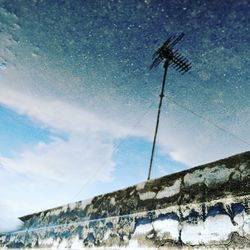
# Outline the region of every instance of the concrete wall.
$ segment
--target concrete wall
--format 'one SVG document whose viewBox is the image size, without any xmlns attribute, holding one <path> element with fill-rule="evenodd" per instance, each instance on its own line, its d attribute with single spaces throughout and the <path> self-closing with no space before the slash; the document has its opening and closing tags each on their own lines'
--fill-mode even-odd
<svg viewBox="0 0 250 250">
<path fill-rule="evenodd" d="M 250 248 L 250 151 L 226 159 L 146 182 L 111 193 L 95 197 L 89 200 L 82 201 L 34 214 L 22 217 L 25 226 L 19 231 L 0 235 L 0 247 L 17 248 L 24 247 L 85 249 L 91 247 L 99 249 L 107 248 L 112 249 L 128 248 L 133 249 L 150 249 L 186 247 L 190 248 L 219 249 L 233 248 L 237 249 L 241 247 Z"/>
</svg>

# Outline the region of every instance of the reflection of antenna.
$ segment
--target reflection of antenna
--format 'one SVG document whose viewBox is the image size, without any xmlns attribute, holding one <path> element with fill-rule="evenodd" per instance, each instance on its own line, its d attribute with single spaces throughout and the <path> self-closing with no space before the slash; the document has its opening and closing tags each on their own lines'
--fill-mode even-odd
<svg viewBox="0 0 250 250">
<path fill-rule="evenodd" d="M 150 178 L 151 172 L 153 159 L 154 155 L 155 146 L 158 129 L 161 109 L 163 97 L 164 97 L 164 93 L 166 78 L 168 66 L 172 66 L 181 73 L 183 74 L 187 72 L 191 69 L 191 64 L 185 57 L 180 54 L 178 50 L 173 51 L 174 46 L 183 38 L 184 34 L 185 33 L 182 33 L 178 36 L 172 36 L 167 39 L 164 43 L 153 55 L 153 61 L 151 65 L 150 64 L 150 69 L 157 67 L 163 60 L 165 60 L 164 65 L 164 74 L 162 83 L 162 87 L 160 95 L 160 99 L 157 118 L 155 131 L 153 143 L 152 148 L 150 163 L 148 175 L 148 181 Z"/>
</svg>

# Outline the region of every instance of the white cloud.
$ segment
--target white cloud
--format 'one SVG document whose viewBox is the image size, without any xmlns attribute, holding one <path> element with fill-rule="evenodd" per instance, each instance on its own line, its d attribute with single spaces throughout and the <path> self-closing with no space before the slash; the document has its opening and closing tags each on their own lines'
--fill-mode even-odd
<svg viewBox="0 0 250 250">
<path fill-rule="evenodd" d="M 12 159 L 1 157 L 0 160 L 2 167 L 14 171 L 31 175 L 36 175 L 60 182 L 64 182 L 69 183 L 73 181 L 80 182 L 83 184 L 98 181 L 106 181 L 111 179 L 111 174 L 114 168 L 114 163 L 112 160 L 113 145 L 109 142 L 105 142 L 101 135 L 99 138 L 86 134 L 82 134 L 81 136 L 71 135 L 67 141 L 58 138 L 54 138 L 53 141 L 47 144 L 43 142 L 38 143 L 33 149 L 29 149 L 21 153 L 16 159 Z"/>
<path fill-rule="evenodd" d="M 219 129 L 209 122 L 202 120 L 191 113 L 187 113 L 183 110 L 173 104 L 170 104 L 173 108 L 172 112 L 162 116 L 161 127 L 164 123 L 165 128 L 161 128 L 159 132 L 158 141 L 163 152 L 167 152 L 173 159 L 179 162 L 182 162 L 191 167 L 192 167 L 207 163 L 249 150 L 249 146 L 230 134 Z M 223 123 L 219 127 L 226 127 Z"/>
<path fill-rule="evenodd" d="M 116 137 L 120 137 L 124 136 L 128 134 L 128 128 L 115 124 L 111 121 L 105 121 L 98 118 L 97 116 L 81 107 L 64 102 L 59 100 L 46 98 L 42 98 L 36 97 L 26 94 L 12 90 L 12 89 L 1 86 L 0 103 L 12 109 L 17 113 L 25 115 L 44 126 L 50 128 L 71 133 L 86 133 L 87 131 L 95 133 L 96 132 L 105 132 L 110 134 Z"/>
<path fill-rule="evenodd" d="M 17 159 L 10 159 L 2 158 L 2 165 L 17 171 L 36 174 L 62 181 L 80 176 L 80 174 L 98 172 L 98 175 L 93 176 L 93 181 L 106 180 L 110 179 L 115 164 L 112 160 L 113 149 L 113 139 L 122 138 L 128 136 L 137 136 L 152 139 L 154 126 L 154 119 L 152 119 L 152 114 L 148 114 L 138 128 L 133 126 L 130 121 L 126 123 L 109 120 L 100 119 L 97 115 L 86 110 L 78 105 L 66 103 L 57 99 L 36 97 L 13 90 L 5 86 L 1 86 L 0 99 L 0 103 L 12 109 L 18 113 L 26 115 L 41 126 L 54 130 L 66 132 L 68 139 L 66 140 L 59 138 L 53 137 L 50 143 L 41 142 L 32 149 L 27 150 L 21 153 Z M 199 118 L 195 117 L 191 114 L 187 114 L 180 110 L 176 107 L 172 107 L 172 111 L 166 116 L 162 114 L 160 127 L 158 141 L 162 150 L 167 153 L 175 160 L 193 166 L 222 158 L 241 151 L 248 150 L 246 146 L 240 142 L 224 133 L 208 123 L 201 122 Z M 106 171 L 96 171 L 104 168 Z"/>
<path fill-rule="evenodd" d="M 16 159 L 1 158 L 1 165 L 16 171 L 39 175 L 61 181 L 69 181 L 75 178 L 81 178 L 84 176 L 92 176 L 92 181 L 105 180 L 109 179 L 114 167 L 114 163 L 112 159 L 113 146 L 112 139 L 122 136 L 127 135 L 126 129 L 111 122 L 106 122 L 97 118 L 95 115 L 79 107 L 56 100 L 50 100 L 35 98 L 7 88 L 1 87 L 0 99 L 0 103 L 12 109 L 17 113 L 26 115 L 41 125 L 51 129 L 66 133 L 68 138 L 64 140 L 53 136 L 50 143 L 39 142 L 35 147 L 22 152 Z"/>
</svg>

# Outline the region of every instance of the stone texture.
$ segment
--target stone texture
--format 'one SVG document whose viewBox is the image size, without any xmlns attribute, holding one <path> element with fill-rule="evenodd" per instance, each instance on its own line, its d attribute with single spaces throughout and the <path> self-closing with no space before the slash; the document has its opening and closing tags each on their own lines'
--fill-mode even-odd
<svg viewBox="0 0 250 250">
<path fill-rule="evenodd" d="M 24 222 L 22 230 L 0 235 L 0 247 L 15 248 L 32 248 L 36 247 L 43 248 L 62 248 L 83 249 L 92 247 L 101 249 L 105 247 L 115 249 L 126 247 L 132 249 L 139 248 L 143 249 L 178 248 L 210 248 L 227 249 L 250 248 L 250 213 L 249 209 L 250 199 L 250 151 L 232 157 L 146 182 L 111 193 L 98 196 L 86 201 L 81 201 L 56 208 L 25 216 L 20 218 Z"/>
</svg>

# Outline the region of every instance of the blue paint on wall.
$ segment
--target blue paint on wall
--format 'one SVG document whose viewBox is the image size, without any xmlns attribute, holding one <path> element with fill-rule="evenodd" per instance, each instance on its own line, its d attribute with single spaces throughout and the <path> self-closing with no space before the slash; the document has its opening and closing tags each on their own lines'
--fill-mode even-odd
<svg viewBox="0 0 250 250">
<path fill-rule="evenodd" d="M 175 213 L 169 213 L 165 214 L 160 214 L 156 219 L 155 217 L 154 221 L 160 220 L 164 220 L 169 219 L 180 221 L 180 220 L 179 216 Z"/>
<path fill-rule="evenodd" d="M 137 218 L 135 224 L 135 228 L 140 225 L 143 225 L 151 223 L 152 221 L 150 218 L 146 217 L 144 218 Z"/>
<path fill-rule="evenodd" d="M 85 242 L 95 243 L 93 242 L 95 242 L 95 238 L 93 233 L 91 232 L 92 233 L 88 233 L 88 235 L 86 239 L 85 238 Z"/>
<path fill-rule="evenodd" d="M 231 203 L 231 208 L 233 215 L 234 216 L 235 216 L 240 213 L 246 210 L 245 209 L 245 208 L 243 204 L 241 203 L 233 203 L 232 205 Z"/>
<path fill-rule="evenodd" d="M 108 222 L 107 224 L 106 222 L 106 227 L 111 229 L 112 227 L 113 229 L 113 223 L 112 222 Z"/>
<path fill-rule="evenodd" d="M 192 209 L 188 216 L 184 217 L 183 220 L 184 221 L 186 221 L 190 223 L 197 223 L 198 221 L 202 216 L 203 215 L 200 215 L 197 211 L 193 210 Z"/>
<path fill-rule="evenodd" d="M 216 205 L 209 208 L 207 213 L 207 217 L 211 216 L 213 217 L 219 214 L 228 214 L 225 209 L 222 203 L 220 203 L 216 204 Z"/>
</svg>

